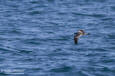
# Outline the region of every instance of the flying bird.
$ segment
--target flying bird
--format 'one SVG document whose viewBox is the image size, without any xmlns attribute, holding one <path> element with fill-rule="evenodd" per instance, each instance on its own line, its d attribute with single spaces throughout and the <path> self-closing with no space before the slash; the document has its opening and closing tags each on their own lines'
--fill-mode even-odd
<svg viewBox="0 0 115 76">
<path fill-rule="evenodd" d="M 84 30 L 79 30 L 78 32 L 74 33 L 74 43 L 77 44 L 78 42 L 79 37 L 80 39 L 80 36 L 87 35 L 90 33 L 85 33 Z"/>
</svg>

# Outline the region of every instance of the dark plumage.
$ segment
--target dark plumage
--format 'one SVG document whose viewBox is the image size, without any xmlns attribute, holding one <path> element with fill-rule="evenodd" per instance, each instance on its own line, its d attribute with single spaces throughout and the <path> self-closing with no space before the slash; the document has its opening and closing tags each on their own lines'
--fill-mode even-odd
<svg viewBox="0 0 115 76">
<path fill-rule="evenodd" d="M 85 30 L 79 30 L 78 32 L 74 33 L 74 43 L 77 44 L 78 42 L 79 37 L 83 35 L 85 35 L 87 34 L 83 31 Z"/>
<path fill-rule="evenodd" d="M 77 44 L 78 43 L 78 39 L 80 35 L 79 33 L 74 33 L 74 43 Z"/>
</svg>

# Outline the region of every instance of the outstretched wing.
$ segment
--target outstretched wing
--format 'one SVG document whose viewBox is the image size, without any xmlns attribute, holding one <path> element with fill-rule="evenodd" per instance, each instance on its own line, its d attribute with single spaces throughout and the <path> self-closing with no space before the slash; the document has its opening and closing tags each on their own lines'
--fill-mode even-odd
<svg viewBox="0 0 115 76">
<path fill-rule="evenodd" d="M 74 43 L 77 44 L 78 43 L 78 39 L 80 36 L 80 34 L 78 33 L 74 33 Z"/>
<path fill-rule="evenodd" d="M 77 44 L 78 42 L 78 38 L 74 38 L 74 43 Z"/>
</svg>

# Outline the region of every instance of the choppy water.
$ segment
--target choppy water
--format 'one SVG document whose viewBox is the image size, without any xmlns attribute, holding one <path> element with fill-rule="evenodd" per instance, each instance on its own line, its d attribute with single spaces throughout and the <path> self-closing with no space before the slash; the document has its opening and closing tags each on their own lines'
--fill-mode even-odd
<svg viewBox="0 0 115 76">
<path fill-rule="evenodd" d="M 6 72 L 2 72 L 1 71 L 0 76 L 115 76 L 115 0 L 1 0 L 0 3 L 0 68 L 1 70 L 6 69 L 11 69 L 9 70 L 16 69 L 22 69 L 24 70 L 24 74 L 7 74 L 7 70 Z M 84 36 L 80 38 L 79 43 L 78 45 L 75 45 L 73 41 L 73 33 L 80 29 L 84 29 L 85 31 L 90 33 L 90 35 Z"/>
</svg>

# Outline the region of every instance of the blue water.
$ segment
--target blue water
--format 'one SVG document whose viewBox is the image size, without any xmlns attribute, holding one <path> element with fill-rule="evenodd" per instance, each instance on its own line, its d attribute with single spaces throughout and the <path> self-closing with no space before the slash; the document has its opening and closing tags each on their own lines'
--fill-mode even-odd
<svg viewBox="0 0 115 76">
<path fill-rule="evenodd" d="M 3 70 L 7 70 L 7 69 L 11 70 L 16 69 L 20 70 L 24 70 L 23 73 L 25 74 L 10 74 L 9 75 L 7 71 L 2 71 L 0 72 L 0 76 L 115 76 L 115 0 L 0 0 L 0 69 Z M 73 41 L 73 36 L 75 32 L 79 30 L 80 29 L 82 29 L 89 33 L 90 33 L 90 35 L 82 36 L 79 40 L 78 45 L 75 45 Z"/>
</svg>

